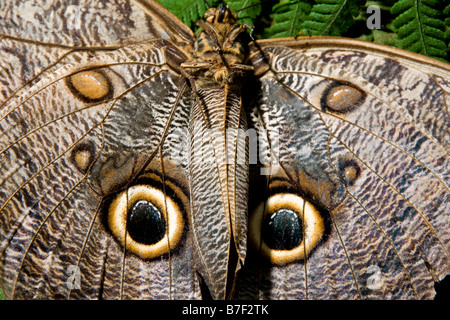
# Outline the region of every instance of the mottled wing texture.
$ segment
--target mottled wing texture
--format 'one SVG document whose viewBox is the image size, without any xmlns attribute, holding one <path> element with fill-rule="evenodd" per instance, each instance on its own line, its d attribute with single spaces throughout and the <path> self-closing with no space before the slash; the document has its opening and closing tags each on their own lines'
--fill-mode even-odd
<svg viewBox="0 0 450 320">
<path fill-rule="evenodd" d="M 0 283 L 6 298 L 32 299 L 45 298 L 113 299 L 118 298 L 199 298 L 199 285 L 190 264 L 191 245 L 187 229 L 176 250 L 157 259 L 142 259 L 126 250 L 107 228 L 107 209 L 113 198 L 133 182 L 150 180 L 165 187 L 162 192 L 177 194 L 178 206 L 186 205 L 187 176 L 183 166 L 187 161 L 173 144 L 179 140 L 176 129 L 188 127 L 190 97 L 179 75 L 170 67 L 179 64 L 186 57 L 165 38 L 175 42 L 164 25 L 171 21 L 162 19 L 168 12 L 164 11 L 161 16 L 146 15 L 131 1 L 86 1 L 67 2 L 2 1 L 0 27 L 0 86 L 1 98 L 0 123 Z M 90 83 L 97 91 L 86 91 L 80 83 Z M 179 159 L 179 163 L 173 163 L 165 158 Z M 164 132 L 167 140 L 161 144 Z M 167 128 L 170 117 L 173 125 Z M 177 185 L 170 183 L 176 177 Z"/>
<path fill-rule="evenodd" d="M 84 0 L 78 1 L 21 1 L 7 0 L 0 3 L 0 10 L 2 17 L 0 28 L 2 35 L 23 40 L 34 41 L 49 45 L 81 47 L 124 45 L 157 38 L 170 39 L 176 42 L 192 42 L 192 31 L 162 6 L 155 1 L 147 0 L 133 0 L 129 1 L 121 0 L 107 1 L 103 0 L 97 1 Z"/>
<path fill-rule="evenodd" d="M 450 66 L 399 51 L 348 40 L 324 39 L 258 41 L 251 48 L 250 61 L 255 70 L 243 64 L 244 50 L 235 39 L 246 28 L 222 23 L 228 13 L 222 6 L 204 27 L 209 28 L 194 46 L 192 32 L 159 4 L 151 0 L 117 1 L 1 1 L 0 29 L 0 283 L 6 298 L 155 299 L 241 298 L 266 299 L 433 299 L 434 283 L 450 272 L 449 114 L 450 94 Z M 244 82 L 232 83 L 233 75 L 251 74 Z M 219 44 L 228 45 L 227 52 L 217 49 Z M 223 39 L 222 28 L 232 32 Z M 277 249 L 267 251 L 267 241 Z"/>
<path fill-rule="evenodd" d="M 2 70 L 1 78 L 2 84 L 0 95 L 2 101 L 24 85 L 31 85 L 36 76 L 40 75 L 56 65 L 71 62 L 66 57 L 72 50 L 95 48 L 101 47 L 105 48 L 125 45 L 156 38 L 169 39 L 175 42 L 191 43 L 192 39 L 192 31 L 156 2 L 143 0 L 131 1 L 124 0 L 104 1 L 22 1 L 18 1 L 1 1 L 0 6 L 1 17 L 0 22 L 0 34 L 1 40 L 0 55 Z"/>
<path fill-rule="evenodd" d="M 248 187 L 248 161 L 246 153 L 247 148 L 245 139 L 246 125 L 246 115 L 238 92 L 227 91 L 219 87 L 214 87 L 198 93 L 205 105 L 194 104 L 191 113 L 191 118 L 189 127 L 191 144 L 189 166 L 190 188 L 192 220 L 190 222 L 195 234 L 195 240 L 198 252 L 198 269 L 208 287 L 211 297 L 215 299 L 227 299 L 227 287 L 234 277 L 229 275 L 234 273 L 236 268 L 240 269 L 247 247 L 246 239 L 247 227 Z"/>
<path fill-rule="evenodd" d="M 256 69 L 261 71 L 254 88 L 259 92 L 249 116 L 249 126 L 268 131 L 266 141 L 272 141 L 272 157 L 279 159 L 278 169 L 262 179 L 256 171 L 251 177 L 250 193 L 252 198 L 259 200 L 258 184 L 275 185 L 277 181 L 283 181 L 289 191 L 303 196 L 320 208 L 325 221 L 325 235 L 307 259 L 283 265 L 272 266 L 262 259 L 257 249 L 250 252 L 247 267 L 238 284 L 238 297 L 272 299 L 431 299 L 435 296 L 433 284 L 450 272 L 450 201 L 449 184 L 450 120 L 449 115 L 450 93 L 450 65 L 421 58 L 407 53 L 389 52 L 383 47 L 363 47 L 358 41 L 329 39 L 260 42 L 251 59 Z"/>
</svg>

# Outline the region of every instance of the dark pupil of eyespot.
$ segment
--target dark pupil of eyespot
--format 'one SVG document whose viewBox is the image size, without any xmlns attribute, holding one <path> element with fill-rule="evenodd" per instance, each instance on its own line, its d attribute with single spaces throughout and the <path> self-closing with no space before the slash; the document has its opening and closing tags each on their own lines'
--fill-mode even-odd
<svg viewBox="0 0 450 320">
<path fill-rule="evenodd" d="M 264 219 L 262 227 L 262 237 L 265 243 L 271 248 L 277 250 L 289 250 L 299 246 L 302 240 L 303 230 L 302 222 L 297 213 L 291 210 L 282 209 Z"/>
<path fill-rule="evenodd" d="M 164 236 L 166 231 L 165 220 L 163 216 L 159 210 L 149 202 L 145 201 L 138 201 L 128 213 L 127 229 L 131 238 L 137 242 L 149 245 L 154 244 L 161 240 Z"/>
</svg>

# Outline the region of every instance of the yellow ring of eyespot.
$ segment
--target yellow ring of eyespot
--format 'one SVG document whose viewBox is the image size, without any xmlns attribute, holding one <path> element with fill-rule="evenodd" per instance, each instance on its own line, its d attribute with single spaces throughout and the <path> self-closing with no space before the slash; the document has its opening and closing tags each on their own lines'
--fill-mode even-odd
<svg viewBox="0 0 450 320">
<path fill-rule="evenodd" d="M 136 185 L 122 192 L 111 202 L 108 212 L 108 224 L 110 229 L 119 242 L 131 252 L 145 259 L 151 259 L 167 253 L 178 245 L 183 233 L 184 226 L 182 214 L 178 205 L 161 191 L 148 185 Z M 126 228 L 128 212 L 136 202 L 141 200 L 151 202 L 164 216 L 166 223 L 166 235 L 158 242 L 151 245 L 139 243 L 132 239 Z"/>
<path fill-rule="evenodd" d="M 256 250 L 261 250 L 262 255 L 270 260 L 271 263 L 277 265 L 283 265 L 291 262 L 305 259 L 308 255 L 318 244 L 322 238 L 325 230 L 325 225 L 322 217 L 318 210 L 310 203 L 302 198 L 294 194 L 281 193 L 269 197 L 265 203 L 263 202 L 254 210 L 249 222 L 250 226 L 249 239 Z M 304 228 L 304 232 L 303 239 L 300 245 L 290 250 L 278 250 L 270 248 L 263 240 L 261 244 L 261 227 L 264 217 L 272 214 L 282 209 L 292 210 L 297 213 L 303 222 Z"/>
</svg>

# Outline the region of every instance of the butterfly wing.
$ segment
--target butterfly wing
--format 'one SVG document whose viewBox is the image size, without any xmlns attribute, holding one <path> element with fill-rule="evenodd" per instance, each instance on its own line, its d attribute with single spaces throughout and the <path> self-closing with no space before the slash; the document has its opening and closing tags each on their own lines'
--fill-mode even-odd
<svg viewBox="0 0 450 320">
<path fill-rule="evenodd" d="M 121 0 L 92 2 L 83 0 L 75 3 L 55 3 L 43 1 L 6 1 L 1 3 L 2 20 L 0 24 L 0 29 L 3 36 L 50 45 L 70 47 L 79 47 L 108 46 L 129 44 L 157 38 L 169 39 L 175 42 L 182 42 L 193 43 L 193 34 L 191 30 L 165 8 L 155 1 L 147 0 L 135 0 L 129 1 Z"/>
<path fill-rule="evenodd" d="M 96 3 L 97 7 L 91 7 L 82 1 L 77 5 L 36 4 L 27 1 L 2 3 L 5 17 L 1 22 L 1 83 L 2 103 L 0 118 L 1 213 L 0 224 L 0 256 L 1 286 L 7 298 L 196 298 L 200 295 L 198 282 L 192 269 L 190 237 L 184 221 L 189 202 L 187 196 L 186 158 L 179 148 L 180 130 L 187 128 L 190 106 L 189 92 L 178 72 L 179 64 L 187 58 L 173 43 L 191 41 L 191 31 L 153 1 Z M 156 238 L 148 237 L 148 231 L 139 229 L 142 212 L 150 211 L 159 225 Z M 127 210 L 134 210 L 134 221 L 125 219 Z M 124 232 L 127 225 L 135 227 L 134 235 Z M 122 204 L 143 201 L 132 209 Z M 81 28 L 70 29 L 70 23 L 79 23 Z M 135 4 L 146 7 L 146 16 Z"/>
<path fill-rule="evenodd" d="M 1 284 L 8 298 L 200 298 L 200 287 L 192 257 L 197 256 L 188 224 L 189 198 L 187 156 L 179 141 L 188 127 L 191 98 L 184 81 L 179 76 L 179 64 L 184 61 L 193 41 L 191 31 L 154 1 L 141 1 L 86 4 L 55 6 L 28 2 L 4 3 L 5 18 L 0 22 L 1 42 L 1 169 Z M 249 114 L 250 127 L 260 133 L 261 158 L 267 166 L 253 169 L 250 226 L 251 251 L 237 288 L 237 297 L 278 298 L 433 297 L 432 283 L 448 273 L 448 109 L 448 67 L 393 53 L 344 42 L 282 42 L 259 42 L 260 50 L 254 51 L 253 64 L 256 68 L 255 91 L 260 92 Z M 156 222 L 157 229 L 140 228 L 149 215 Z M 288 220 L 292 230 L 274 241 Z M 266 206 L 261 194 L 272 200 Z M 285 235 L 299 235 L 294 242 Z"/>
<path fill-rule="evenodd" d="M 272 150 L 263 159 L 269 174 L 262 176 L 260 170 L 254 173 L 250 191 L 254 198 L 253 209 L 261 202 L 261 190 L 256 185 L 266 186 L 266 196 L 275 202 L 283 200 L 274 196 L 290 194 L 303 198 L 317 208 L 318 219 L 301 203 L 299 213 L 301 224 L 298 233 L 305 238 L 306 245 L 298 244 L 297 258 L 292 258 L 295 248 L 278 246 L 274 243 L 284 241 L 280 228 L 272 227 L 284 219 L 266 218 L 255 208 L 250 219 L 250 242 L 253 234 L 253 249 L 239 287 L 242 297 L 288 299 L 359 298 L 432 298 L 434 294 L 433 284 L 450 272 L 450 252 L 449 133 L 450 119 L 448 114 L 450 67 L 446 64 L 401 51 L 361 43 L 357 41 L 332 38 L 307 39 L 303 40 L 277 40 L 256 42 L 251 61 L 256 68 L 258 97 L 254 102 L 248 121 L 267 136 L 261 140 L 263 148 Z M 291 198 L 272 211 L 272 203 L 266 202 L 266 211 L 280 215 L 280 207 L 291 207 Z"/>
<path fill-rule="evenodd" d="M 30 86 L 38 76 L 45 72 L 50 72 L 60 64 L 67 63 L 66 56 L 75 50 L 80 49 L 87 50 L 101 47 L 105 49 L 139 42 L 152 39 L 166 39 L 183 46 L 189 46 L 193 40 L 192 31 L 178 19 L 156 2 L 143 0 L 137 1 L 116 0 L 92 3 L 88 1 L 80 1 L 75 4 L 67 3 L 54 3 L 42 1 L 5 1 L 0 4 L 0 10 L 2 17 L 0 24 L 0 32 L 1 40 L 0 55 L 3 71 L 0 78 L 3 84 L 1 94 L 2 101 L 24 85 Z"/>
</svg>

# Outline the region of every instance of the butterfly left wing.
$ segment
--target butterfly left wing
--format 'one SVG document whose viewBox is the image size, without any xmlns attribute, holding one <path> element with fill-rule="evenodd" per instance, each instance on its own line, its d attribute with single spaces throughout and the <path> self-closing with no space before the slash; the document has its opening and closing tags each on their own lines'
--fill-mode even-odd
<svg viewBox="0 0 450 320">
<path fill-rule="evenodd" d="M 189 116 L 190 96 L 184 81 L 179 74 L 179 64 L 187 59 L 177 43 L 192 33 L 177 33 L 188 28 L 153 1 L 138 1 L 146 7 L 147 16 L 129 1 L 97 2 L 95 8 L 82 1 L 76 5 L 21 1 L 2 3 L 0 56 L 3 62 L 0 74 L 2 101 L 0 112 L 0 185 L 0 283 L 6 298 L 200 298 L 199 284 L 191 260 L 192 246 L 186 223 L 186 213 L 188 209 L 186 159 L 179 149 L 180 130 L 185 133 Z M 149 210 L 159 226 L 156 238 L 141 237 L 139 218 Z M 126 220 L 126 202 L 136 204 L 133 208 L 136 222 Z M 70 23 L 76 23 L 66 14 L 80 14 L 82 28 L 70 29 Z M 124 226 L 134 226 L 135 243 L 124 230 Z"/>
<path fill-rule="evenodd" d="M 185 216 L 188 209 L 186 172 L 182 170 L 187 161 L 176 147 L 182 130 L 187 128 L 190 99 L 182 80 L 167 64 L 169 44 L 162 39 L 108 52 L 90 51 L 72 55 L 72 62 L 43 78 L 23 94 L 9 100 L 3 107 L 0 125 L 2 134 L 1 143 L 1 267 L 2 287 L 7 298 L 194 298 L 199 296 L 199 287 L 190 258 L 190 239 Z M 146 201 L 135 210 L 138 221 L 142 211 L 151 209 L 150 202 L 164 218 L 156 220 L 161 227 L 157 239 L 139 238 L 139 223 L 126 220 L 128 208 L 123 203 L 136 203 L 141 200 Z M 126 227 L 137 226 L 135 232 L 125 233 Z"/>
<path fill-rule="evenodd" d="M 209 86 L 211 75 L 198 82 L 197 67 L 209 74 L 210 68 L 191 58 L 192 33 L 167 11 L 153 1 L 117 1 L 92 6 L 82 1 L 72 8 L 88 19 L 81 29 L 70 30 L 71 19 L 64 19 L 52 29 L 52 23 L 59 20 L 70 9 L 67 4 L 13 3 L 2 28 L 3 34 L 1 56 L 8 67 L 0 75 L 4 97 L 1 113 L 2 145 L 1 157 L 3 190 L 0 198 L 1 264 L 1 280 L 8 298 L 51 298 L 199 298 L 200 278 L 213 298 L 226 298 L 233 288 L 234 275 L 244 259 L 246 247 L 247 165 L 240 156 L 246 147 L 237 140 L 238 131 L 246 126 L 238 86 L 220 86 L 220 78 L 232 79 L 219 68 L 214 89 Z M 192 106 L 186 78 L 197 84 Z M 244 29 L 234 23 L 230 38 L 232 43 Z M 239 157 L 228 162 L 227 146 L 231 145 Z M 199 42 L 197 48 L 217 50 L 214 41 L 208 48 Z M 242 56 L 244 51 L 233 45 L 230 51 Z M 18 21 L 21 26 L 30 26 L 35 32 L 15 27 Z M 220 142 L 212 143 L 211 131 L 215 132 Z M 38 18 L 45 14 L 56 18 L 48 21 Z M 82 285 L 81 290 L 73 289 L 72 280 Z M 217 40 L 218 36 L 210 25 L 210 36 Z M 146 17 L 137 10 L 136 4 L 145 10 Z M 192 140 L 182 146 L 183 137 Z M 30 286 L 38 286 L 36 291 L 29 290 Z M 220 25 L 224 19 L 215 17 Z M 24 16 L 17 14 L 23 8 Z"/>
<path fill-rule="evenodd" d="M 446 64 L 398 50 L 364 44 L 357 41 L 328 38 L 302 40 L 269 40 L 256 42 L 251 60 L 255 68 L 257 84 L 254 88 L 262 93 L 254 100 L 249 122 L 263 134 L 262 147 L 268 150 L 261 162 L 267 164 L 263 177 L 259 170 L 252 175 L 250 189 L 252 196 L 249 241 L 253 244 L 246 270 L 240 278 L 238 297 L 281 299 L 430 298 L 434 296 L 433 284 L 450 272 L 450 235 L 449 230 L 450 208 L 449 135 L 450 67 Z M 268 201 L 264 202 L 260 197 L 264 192 Z M 292 242 L 292 235 L 299 239 Z"/>
</svg>

